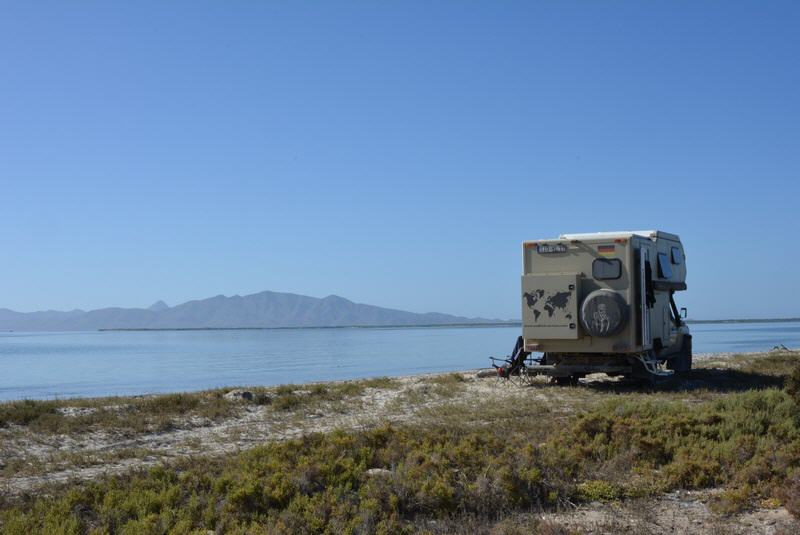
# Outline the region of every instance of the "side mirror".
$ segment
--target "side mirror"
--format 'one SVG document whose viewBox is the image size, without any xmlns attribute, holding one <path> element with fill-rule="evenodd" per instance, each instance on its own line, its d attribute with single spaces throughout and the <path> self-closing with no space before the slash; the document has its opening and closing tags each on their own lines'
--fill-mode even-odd
<svg viewBox="0 0 800 535">
<path fill-rule="evenodd" d="M 683 319 L 687 318 L 687 308 L 685 307 L 681 307 L 680 312 L 681 318 Z"/>
</svg>

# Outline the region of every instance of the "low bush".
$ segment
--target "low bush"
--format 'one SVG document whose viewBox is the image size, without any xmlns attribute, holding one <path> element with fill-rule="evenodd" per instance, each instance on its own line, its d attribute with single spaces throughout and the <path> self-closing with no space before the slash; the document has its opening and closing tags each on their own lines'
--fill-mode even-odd
<svg viewBox="0 0 800 535">
<path fill-rule="evenodd" d="M 591 480 L 579 484 L 577 487 L 577 495 L 584 501 L 612 501 L 620 498 L 624 495 L 619 487 L 609 482 L 600 480 Z"/>
<path fill-rule="evenodd" d="M 796 518 L 800 519 L 800 474 L 795 474 L 787 480 L 780 494 L 780 498 L 784 503 L 787 510 Z"/>
<path fill-rule="evenodd" d="M 28 400 L 0 403 L 0 427 L 6 427 L 10 424 L 24 426 L 37 433 L 60 434 L 112 429 L 139 432 L 172 428 L 174 418 L 191 415 L 217 420 L 229 416 L 236 407 L 223 398 L 219 392 L 198 392 L 124 398 L 107 398 L 64 400 Z M 68 410 L 78 410 L 72 414 Z"/>
<path fill-rule="evenodd" d="M 19 425 L 28 425 L 41 419 L 46 419 L 56 417 L 58 404 L 53 401 L 22 400 L 18 401 L 8 402 L 0 404 L 0 427 L 5 427 L 12 423 Z"/>
<path fill-rule="evenodd" d="M 25 400 L 0 403 L 0 427 L 7 427 L 12 424 L 26 427 L 35 432 L 59 434 L 104 430 L 117 430 L 137 432 L 162 431 L 172 428 L 180 417 L 195 416 L 216 421 L 232 416 L 240 405 L 223 398 L 226 388 L 203 392 L 180 393 L 146 396 L 51 400 Z M 384 377 L 337 383 L 311 385 L 307 391 L 296 385 L 284 385 L 273 388 L 255 388 L 252 403 L 258 405 L 274 405 L 274 410 L 287 411 L 318 402 L 336 401 L 361 395 L 369 388 L 393 388 L 398 384 L 396 380 Z M 66 414 L 58 409 L 81 409 L 78 413 Z"/>
<path fill-rule="evenodd" d="M 302 404 L 304 400 L 300 396 L 291 392 L 276 396 L 272 401 L 272 406 L 275 410 L 284 411 L 294 410 Z"/>
<path fill-rule="evenodd" d="M 795 403 L 800 407 L 800 365 L 796 365 L 786 379 L 785 386 L 786 391 Z"/>
<path fill-rule="evenodd" d="M 782 352 L 768 353 L 763 356 L 759 355 L 754 357 L 750 356 L 735 357 L 733 361 L 739 360 L 743 362 L 742 371 L 750 373 L 777 376 L 787 376 L 795 372 L 800 365 L 800 353 L 793 351 L 780 351 Z"/>
</svg>

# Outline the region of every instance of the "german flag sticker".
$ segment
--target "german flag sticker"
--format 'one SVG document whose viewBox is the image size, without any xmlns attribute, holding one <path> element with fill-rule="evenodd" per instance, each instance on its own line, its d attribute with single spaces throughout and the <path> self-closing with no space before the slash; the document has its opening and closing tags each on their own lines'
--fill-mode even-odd
<svg viewBox="0 0 800 535">
<path fill-rule="evenodd" d="M 611 244 L 607 245 L 599 245 L 597 250 L 600 255 L 607 256 L 613 256 L 615 253 L 615 245 Z"/>
</svg>

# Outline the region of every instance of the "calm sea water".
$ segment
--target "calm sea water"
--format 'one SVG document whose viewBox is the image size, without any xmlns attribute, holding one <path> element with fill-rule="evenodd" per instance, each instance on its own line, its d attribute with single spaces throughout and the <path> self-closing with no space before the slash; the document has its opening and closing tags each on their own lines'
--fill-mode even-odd
<svg viewBox="0 0 800 535">
<path fill-rule="evenodd" d="M 197 390 L 229 385 L 266 385 L 468 369 L 488 366 L 488 355 L 499 356 L 509 353 L 520 330 L 517 326 L 494 327 L 286 329 L 279 330 L 90 332 L 48 333 L 0 333 L 0 400 L 27 398 L 121 395 Z M 692 324 L 694 353 L 767 350 L 778 344 L 800 348 L 800 323 Z"/>
</svg>

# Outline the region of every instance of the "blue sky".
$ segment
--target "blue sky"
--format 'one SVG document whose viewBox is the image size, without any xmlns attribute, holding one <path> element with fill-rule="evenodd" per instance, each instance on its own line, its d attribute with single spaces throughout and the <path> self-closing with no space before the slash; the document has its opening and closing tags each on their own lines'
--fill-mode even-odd
<svg viewBox="0 0 800 535">
<path fill-rule="evenodd" d="M 800 107 L 800 6 L 795 2 L 397 2 L 189 2 L 4 3 L 0 20 L 0 245 L 0 306 L 23 311 L 148 305 L 160 298 L 171 304 L 217 294 L 245 294 L 267 289 L 323 296 L 334 293 L 357 301 L 410 310 L 506 318 L 519 317 L 520 242 L 561 233 L 655 227 L 681 235 L 687 251 L 688 287 L 679 300 L 695 318 L 800 316 L 797 298 Z"/>
</svg>

